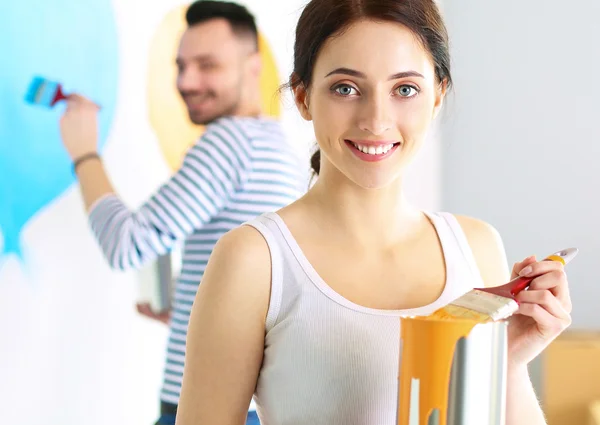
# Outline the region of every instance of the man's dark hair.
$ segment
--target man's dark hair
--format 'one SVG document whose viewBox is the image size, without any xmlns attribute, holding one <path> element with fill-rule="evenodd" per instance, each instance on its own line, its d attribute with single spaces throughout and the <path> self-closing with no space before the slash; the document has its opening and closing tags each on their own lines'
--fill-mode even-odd
<svg viewBox="0 0 600 425">
<path fill-rule="evenodd" d="M 241 37 L 250 37 L 255 43 L 258 50 L 258 32 L 254 17 L 245 7 L 233 2 L 206 0 L 198 0 L 191 4 L 186 13 L 186 20 L 189 27 L 214 19 L 225 19 L 230 25 L 234 33 Z"/>
</svg>

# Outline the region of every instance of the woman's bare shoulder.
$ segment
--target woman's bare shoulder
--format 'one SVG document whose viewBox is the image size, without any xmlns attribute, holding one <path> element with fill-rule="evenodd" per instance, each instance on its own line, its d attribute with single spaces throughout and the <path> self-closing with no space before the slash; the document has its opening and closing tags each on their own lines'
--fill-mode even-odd
<svg viewBox="0 0 600 425">
<path fill-rule="evenodd" d="M 214 248 L 211 257 L 209 261 L 217 261 L 223 264 L 239 267 L 256 267 L 257 265 L 268 266 L 270 261 L 269 247 L 263 235 L 255 227 L 245 224 L 227 232 L 219 239 Z"/>
<path fill-rule="evenodd" d="M 473 253 L 482 278 L 486 286 L 496 286 L 507 282 L 510 277 L 510 272 L 508 267 L 504 245 L 500 234 L 494 226 L 487 222 L 473 217 L 462 215 L 455 215 L 456 218 L 463 230 Z"/>
</svg>

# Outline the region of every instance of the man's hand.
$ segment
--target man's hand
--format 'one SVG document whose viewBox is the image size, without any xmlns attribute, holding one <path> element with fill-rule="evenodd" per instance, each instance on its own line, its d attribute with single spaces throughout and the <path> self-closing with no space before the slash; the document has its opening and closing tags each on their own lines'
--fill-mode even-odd
<svg viewBox="0 0 600 425">
<path fill-rule="evenodd" d="M 168 325 L 170 320 L 171 312 L 169 309 L 157 313 L 153 311 L 149 303 L 137 303 L 136 306 L 138 312 L 142 315 L 152 319 L 157 320 L 164 323 Z"/>
<path fill-rule="evenodd" d="M 67 107 L 60 121 L 60 129 L 63 143 L 70 157 L 74 161 L 86 154 L 97 152 L 98 126 L 97 114 L 100 108 L 96 104 L 82 96 L 76 94 L 68 95 L 67 102 Z"/>
</svg>

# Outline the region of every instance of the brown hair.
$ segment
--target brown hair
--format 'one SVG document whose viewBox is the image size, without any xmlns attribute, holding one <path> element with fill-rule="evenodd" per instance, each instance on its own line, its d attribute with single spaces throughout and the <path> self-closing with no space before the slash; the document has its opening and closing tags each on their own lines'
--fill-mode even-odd
<svg viewBox="0 0 600 425">
<path fill-rule="evenodd" d="M 294 51 L 294 66 L 288 86 L 294 88 L 301 85 L 309 89 L 317 56 L 324 43 L 332 36 L 340 33 L 354 23 L 362 19 L 370 19 L 375 21 L 394 22 L 403 25 L 415 34 L 432 56 L 437 79 L 447 87 L 451 87 L 450 61 L 447 31 L 435 0 L 311 0 L 304 9 L 297 24 Z M 317 176 L 320 169 L 320 149 L 311 156 L 311 167 Z"/>
<path fill-rule="evenodd" d="M 242 5 L 230 1 L 197 0 L 188 7 L 185 17 L 189 27 L 214 19 L 224 19 L 229 23 L 234 33 L 241 37 L 250 37 L 258 50 L 258 30 L 256 25 L 254 16 Z"/>
</svg>

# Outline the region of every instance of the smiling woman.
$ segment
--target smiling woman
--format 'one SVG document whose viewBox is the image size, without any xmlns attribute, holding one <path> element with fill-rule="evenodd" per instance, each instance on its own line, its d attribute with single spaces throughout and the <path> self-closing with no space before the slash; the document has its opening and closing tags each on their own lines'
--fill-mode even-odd
<svg viewBox="0 0 600 425">
<path fill-rule="evenodd" d="M 299 22 L 306 28 L 298 28 L 296 44 L 296 66 L 290 81 L 305 107 L 309 106 L 304 92 L 310 88 L 315 95 L 324 89 L 338 96 L 329 99 L 328 108 L 333 102 L 338 105 L 337 110 L 345 121 L 354 120 L 358 127 L 372 132 L 370 139 L 349 145 L 364 153 L 370 149 L 372 155 L 383 155 L 377 152 L 377 145 L 390 145 L 384 141 L 378 140 L 376 136 L 389 131 L 392 116 L 399 122 L 407 122 L 406 116 L 416 117 L 416 108 L 429 108 L 432 112 L 425 121 L 421 121 L 411 129 L 404 126 L 396 141 L 392 139 L 393 146 L 402 148 L 405 163 L 412 158 L 411 152 L 415 152 L 419 146 L 407 146 L 402 139 L 415 136 L 418 141 L 422 140 L 421 134 L 414 133 L 428 129 L 430 121 L 437 113 L 446 90 L 451 82 L 448 50 L 444 48 L 447 38 L 443 24 L 435 19 L 435 14 L 427 13 L 412 21 L 408 18 L 412 2 L 398 2 L 389 16 L 402 25 L 395 26 L 395 37 L 377 39 L 378 52 L 394 53 L 386 69 L 382 69 L 380 61 L 360 61 L 356 55 L 348 56 L 348 42 L 356 43 L 355 49 L 362 49 L 366 52 L 374 50 L 365 37 L 361 37 L 361 30 L 372 31 L 368 22 L 354 22 L 351 26 L 357 39 L 338 37 L 327 39 L 328 28 L 311 27 L 312 21 Z M 302 53 L 309 51 L 319 44 L 306 37 L 313 33 L 321 42 L 322 60 L 312 68 L 303 63 Z M 352 22 L 360 12 L 340 7 L 341 21 Z M 312 162 L 314 172 L 319 174 L 321 166 L 321 152 L 317 150 Z M 324 162 L 331 161 L 327 147 L 322 146 Z M 426 56 L 415 56 L 415 52 L 420 53 L 425 49 Z M 323 51 L 333 51 L 333 54 L 322 54 Z M 315 109 L 314 102 L 322 99 L 310 99 Z M 434 101 L 432 106 L 425 101 Z M 347 66 L 353 62 L 357 66 Z M 374 160 L 363 156 L 364 160 Z M 316 131 L 320 128 L 315 123 Z M 400 43 L 392 44 L 392 40 Z"/>
<path fill-rule="evenodd" d="M 354 23 L 346 30 L 343 37 L 334 37 L 324 42 L 310 77 L 299 67 L 292 78 L 292 86 L 304 118 L 313 120 L 322 155 L 319 170 L 321 174 L 340 172 L 360 186 L 373 188 L 387 185 L 398 178 L 420 147 L 432 120 L 439 110 L 448 82 L 447 74 L 436 75 L 434 63 L 426 52 L 439 50 L 436 46 L 428 47 L 430 42 L 424 36 L 418 37 L 405 25 L 375 25 L 366 19 Z M 380 52 L 391 52 L 387 58 L 364 58 L 365 53 L 348 55 L 349 50 L 359 49 L 365 52 L 371 51 L 370 44 L 376 40 Z M 365 167 L 364 161 L 371 163 L 378 162 L 377 166 Z M 301 37 L 296 44 L 310 43 Z M 438 69 L 449 68 L 445 64 Z"/>
<path fill-rule="evenodd" d="M 319 177 L 304 197 L 277 212 L 265 214 L 223 236 L 213 251 L 194 305 L 190 321 L 178 425 L 242 423 L 248 401 L 254 396 L 262 425 L 294 424 L 363 425 L 396 424 L 400 317 L 428 315 L 473 288 L 505 283 L 510 277 L 501 240 L 494 228 L 478 219 L 418 210 L 404 196 L 403 182 L 406 169 L 423 144 L 451 83 L 447 34 L 435 0 L 311 0 L 304 10 L 297 24 L 293 71 L 289 82 L 301 117 L 312 122 L 320 150 Z M 521 300 L 521 307 L 509 329 L 509 363 L 507 425 L 545 423 L 527 376 L 527 365 L 568 323 L 568 287 L 560 266 L 541 264 L 530 258 L 514 267 L 513 274 L 536 262 L 535 290 Z"/>
</svg>

